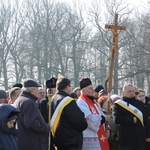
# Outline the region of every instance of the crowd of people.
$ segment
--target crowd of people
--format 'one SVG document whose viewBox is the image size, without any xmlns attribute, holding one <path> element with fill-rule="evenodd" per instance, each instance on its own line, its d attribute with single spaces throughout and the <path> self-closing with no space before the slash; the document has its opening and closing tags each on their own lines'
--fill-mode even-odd
<svg viewBox="0 0 150 150">
<path fill-rule="evenodd" d="M 47 80 L 45 84 L 46 88 L 44 90 L 35 80 L 28 78 L 24 80 L 22 84 L 18 83 L 14 84 L 9 91 L 0 90 L 0 150 L 150 150 L 150 98 L 148 97 L 143 89 L 139 89 L 134 85 L 127 83 L 123 86 L 122 95 L 113 94 L 109 95 L 106 89 L 101 85 L 94 86 L 89 78 L 82 78 L 79 82 L 79 86 L 72 89 L 71 82 L 68 78 L 62 76 L 57 79 L 53 77 Z"/>
</svg>

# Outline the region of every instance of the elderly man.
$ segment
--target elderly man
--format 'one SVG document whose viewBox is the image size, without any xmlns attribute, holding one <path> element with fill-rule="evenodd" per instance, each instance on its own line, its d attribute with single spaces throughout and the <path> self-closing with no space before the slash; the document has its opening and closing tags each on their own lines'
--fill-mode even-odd
<svg viewBox="0 0 150 150">
<path fill-rule="evenodd" d="M 38 93 L 38 87 L 40 87 L 40 85 L 35 81 L 31 79 L 26 79 L 23 83 L 23 90 L 22 92 L 16 100 L 14 104 L 15 107 L 20 110 L 20 114 L 19 114 L 17 122 L 18 132 L 18 136 L 17 140 L 18 150 L 46 150 L 48 149 L 48 145 L 46 144 L 48 139 L 47 138 L 47 134 L 48 134 L 50 130 L 50 126 L 46 123 L 45 122 L 42 116 L 37 107 L 36 101 L 38 98 L 37 99 Z"/>
<path fill-rule="evenodd" d="M 95 101 L 95 96 L 94 98 L 95 91 L 92 84 L 90 79 L 88 78 L 84 78 L 80 81 L 81 95 L 77 101 L 77 104 L 82 111 L 83 112 L 84 112 L 86 120 L 88 124 L 88 128 L 87 129 L 83 131 L 83 150 L 109 150 L 109 147 L 108 142 L 104 128 L 105 118 L 103 113 L 99 106 Z"/>
<path fill-rule="evenodd" d="M 113 114 L 114 120 L 116 124 L 119 124 L 119 141 L 121 149 L 122 150 L 144 150 L 145 142 L 146 141 L 150 141 L 150 136 L 149 131 L 150 131 L 149 127 L 147 114 L 144 106 L 143 103 L 135 98 L 135 87 L 131 84 L 125 84 L 123 88 L 123 99 L 121 100 L 116 101 L 114 104 Z"/>
</svg>

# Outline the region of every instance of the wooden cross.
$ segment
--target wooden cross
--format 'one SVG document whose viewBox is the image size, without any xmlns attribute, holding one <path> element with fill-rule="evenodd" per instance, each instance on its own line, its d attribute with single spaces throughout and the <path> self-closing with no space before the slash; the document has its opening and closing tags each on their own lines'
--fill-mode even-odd
<svg viewBox="0 0 150 150">
<path fill-rule="evenodd" d="M 126 27 L 124 26 L 119 26 L 118 23 L 118 15 L 116 12 L 114 20 L 114 25 L 107 25 L 106 23 L 105 28 L 107 29 L 111 29 L 113 35 L 112 48 L 110 62 L 109 74 L 108 85 L 108 105 L 107 112 L 109 115 L 110 109 L 110 94 L 112 90 L 112 81 L 113 77 L 114 65 L 115 59 L 118 52 L 118 30 L 126 30 Z"/>
</svg>

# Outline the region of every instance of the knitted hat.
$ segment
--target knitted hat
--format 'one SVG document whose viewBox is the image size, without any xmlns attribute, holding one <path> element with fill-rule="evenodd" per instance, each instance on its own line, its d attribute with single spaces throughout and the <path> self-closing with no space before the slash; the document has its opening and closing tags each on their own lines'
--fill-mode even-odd
<svg viewBox="0 0 150 150">
<path fill-rule="evenodd" d="M 90 85 L 92 85 L 92 83 L 90 79 L 88 78 L 83 78 L 81 79 L 79 85 L 80 83 L 80 89 L 82 89 Z"/>
<path fill-rule="evenodd" d="M 0 99 L 3 98 L 7 98 L 7 92 L 6 94 L 5 90 L 0 90 Z"/>
<path fill-rule="evenodd" d="M 28 78 L 29 79 L 25 79 L 23 83 L 23 86 L 26 87 L 41 87 L 37 82 L 32 79 Z"/>
<path fill-rule="evenodd" d="M 46 87 L 49 88 L 55 88 L 56 86 L 57 79 L 53 77 L 51 78 L 50 79 L 46 81 Z"/>
</svg>

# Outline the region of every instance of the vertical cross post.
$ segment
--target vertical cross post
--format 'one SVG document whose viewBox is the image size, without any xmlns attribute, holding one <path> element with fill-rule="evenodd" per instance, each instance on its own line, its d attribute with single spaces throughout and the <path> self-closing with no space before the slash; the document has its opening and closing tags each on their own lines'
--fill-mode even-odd
<svg viewBox="0 0 150 150">
<path fill-rule="evenodd" d="M 110 60 L 109 76 L 108 83 L 108 101 L 110 101 L 110 94 L 112 90 L 113 74 L 114 68 L 114 64 L 116 56 L 118 52 L 118 30 L 126 30 L 126 27 L 124 26 L 119 26 L 118 23 L 118 15 L 116 12 L 114 20 L 114 25 L 107 25 L 106 23 L 105 28 L 107 29 L 111 29 L 113 37 L 112 44 L 112 48 Z M 107 104 L 110 105 L 110 104 L 111 103 Z M 108 108 L 109 110 L 109 107 Z"/>
</svg>

